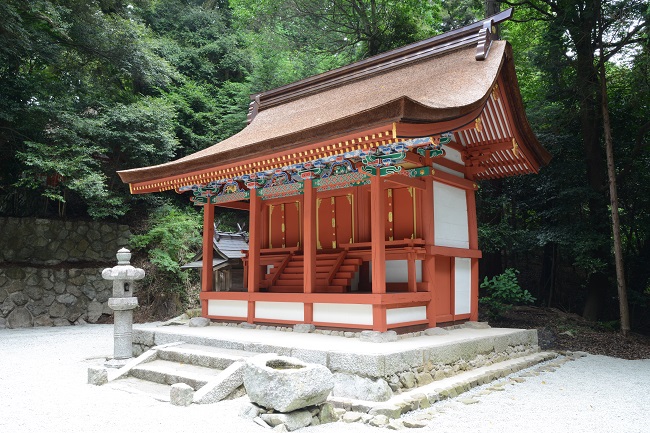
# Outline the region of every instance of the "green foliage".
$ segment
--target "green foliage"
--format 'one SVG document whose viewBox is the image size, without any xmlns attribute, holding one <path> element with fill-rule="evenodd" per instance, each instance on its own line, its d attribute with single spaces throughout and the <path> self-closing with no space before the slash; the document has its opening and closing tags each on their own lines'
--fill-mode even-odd
<svg viewBox="0 0 650 433">
<path fill-rule="evenodd" d="M 480 287 L 487 290 L 487 294 L 479 300 L 480 304 L 484 306 L 489 317 L 496 319 L 515 305 L 529 304 L 535 302 L 535 298 L 526 290 L 520 287 L 517 277 L 518 271 L 512 268 L 508 268 L 502 274 L 494 276 L 489 281 L 486 276 Z"/>
<path fill-rule="evenodd" d="M 201 248 L 202 240 L 201 236 L 202 220 L 200 214 L 191 208 L 183 210 L 169 205 L 164 205 L 156 210 L 150 217 L 146 231 L 131 238 L 131 244 L 135 250 L 146 253 L 148 261 L 154 266 L 147 270 L 146 280 L 142 285 L 145 289 L 149 304 L 159 307 L 166 312 L 170 310 L 179 310 L 187 306 L 193 301 L 188 294 L 196 280 L 197 275 L 188 271 L 183 271 L 180 267 L 191 260 Z"/>
<path fill-rule="evenodd" d="M 135 0 L 128 2 L 112 0 L 2 0 L 0 8 L 0 215 L 135 219 L 157 205 L 160 195 L 132 196 L 115 171 L 160 163 L 203 149 L 233 135 L 245 126 L 250 93 L 262 92 L 483 18 L 483 2 L 475 0 L 426 1 L 412 0 Z M 596 43 L 599 30 L 596 9 L 600 5 L 607 54 L 625 43 L 629 45 L 607 61 L 608 93 L 618 181 L 622 231 L 630 303 L 637 322 L 650 326 L 648 287 L 650 283 L 650 182 L 647 168 L 650 164 L 650 54 L 647 0 L 588 1 L 514 0 L 515 19 L 501 25 L 501 35 L 512 44 L 519 84 L 532 130 L 554 158 L 538 175 L 483 182 L 477 196 L 479 242 L 485 256 L 483 273 L 494 274 L 508 267 L 520 268 L 533 295 L 552 305 L 579 312 L 595 282 L 607 287 L 601 299 L 610 307 L 601 319 L 615 319 L 615 290 L 604 159 L 601 144 L 598 79 L 593 73 L 599 51 Z M 177 258 L 157 252 L 158 246 L 150 247 L 159 273 L 174 275 Z M 222 228 L 233 230 L 242 215 L 222 215 Z"/>
</svg>

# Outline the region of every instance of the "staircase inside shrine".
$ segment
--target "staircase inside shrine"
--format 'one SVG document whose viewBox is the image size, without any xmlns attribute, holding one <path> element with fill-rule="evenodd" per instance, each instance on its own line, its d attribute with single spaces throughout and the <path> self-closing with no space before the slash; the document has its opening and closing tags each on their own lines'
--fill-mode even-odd
<svg viewBox="0 0 650 433">
<path fill-rule="evenodd" d="M 315 266 L 316 272 L 316 292 L 323 293 L 344 293 L 356 288 L 359 269 L 362 263 L 362 259 L 348 256 L 346 251 L 327 253 L 317 253 Z M 304 255 L 291 253 L 284 257 L 280 257 L 270 265 L 267 266 L 267 273 L 261 284 L 262 288 L 270 292 L 291 293 L 302 293 L 304 289 Z"/>
</svg>

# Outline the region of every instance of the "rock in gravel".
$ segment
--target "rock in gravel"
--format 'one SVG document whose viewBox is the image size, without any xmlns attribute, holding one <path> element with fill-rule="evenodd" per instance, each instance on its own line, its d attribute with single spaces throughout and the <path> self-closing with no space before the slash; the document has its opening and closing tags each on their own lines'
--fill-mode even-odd
<svg viewBox="0 0 650 433">
<path fill-rule="evenodd" d="M 188 406 L 192 403 L 194 395 L 194 389 L 190 386 L 184 383 L 176 383 L 171 385 L 170 394 L 170 401 L 172 405 L 181 406 Z"/>
<path fill-rule="evenodd" d="M 403 420 L 403 426 L 409 428 L 422 428 L 426 427 L 427 424 L 424 422 L 412 420 Z"/>
<path fill-rule="evenodd" d="M 491 328 L 487 322 L 486 322 L 467 321 L 463 326 L 464 328 L 473 329 L 487 329 Z"/>
<path fill-rule="evenodd" d="M 402 421 L 398 419 L 391 419 L 386 427 L 390 430 L 401 430 L 405 428 L 405 427 Z"/>
<path fill-rule="evenodd" d="M 369 414 L 374 416 L 379 415 L 386 415 L 388 418 L 395 419 L 399 418 L 401 415 L 401 410 L 399 406 L 388 404 L 382 404 L 376 406 L 369 411 Z"/>
<path fill-rule="evenodd" d="M 272 431 L 281 433 L 285 433 L 289 431 L 286 426 L 287 425 L 281 424 L 279 424 L 272 429 Z"/>
<path fill-rule="evenodd" d="M 318 417 L 320 424 L 323 424 L 335 422 L 339 420 L 339 416 L 336 412 L 334 406 L 330 403 L 324 403 L 321 407 L 319 412 Z"/>
<path fill-rule="evenodd" d="M 434 336 L 445 335 L 449 334 L 449 331 L 443 328 L 436 327 L 434 328 L 429 328 L 424 331 L 425 335 L 430 336 Z"/>
<path fill-rule="evenodd" d="M 469 397 L 467 398 L 463 398 L 459 400 L 462 403 L 466 405 L 469 405 L 479 403 L 479 400 Z"/>
<path fill-rule="evenodd" d="M 417 373 L 415 378 L 418 386 L 423 386 L 433 382 L 433 378 L 430 373 L 426 372 L 420 372 L 422 373 Z"/>
<path fill-rule="evenodd" d="M 342 420 L 343 422 L 350 423 L 359 422 L 357 421 L 361 420 L 362 414 L 358 412 L 347 412 L 343 415 Z"/>
<path fill-rule="evenodd" d="M 210 319 L 202 317 L 194 317 L 189 320 L 188 326 L 189 324 L 189 327 L 204 327 L 209 326 L 211 322 Z"/>
<path fill-rule="evenodd" d="M 369 420 L 368 424 L 375 427 L 385 427 L 390 422 L 389 418 L 384 415 L 377 415 Z"/>
<path fill-rule="evenodd" d="M 377 343 L 394 342 L 399 339 L 397 334 L 395 331 L 391 331 L 383 332 L 365 330 L 361 332 L 359 337 L 360 341 Z"/>
<path fill-rule="evenodd" d="M 311 324 L 297 324 L 293 326 L 293 331 L 299 333 L 310 333 L 314 331 L 315 329 L 315 325 Z"/>
<path fill-rule="evenodd" d="M 306 410 L 298 410 L 288 413 L 276 413 L 262 414 L 260 417 L 268 424 L 273 427 L 284 424 L 289 432 L 297 429 L 305 427 L 311 424 L 312 418 L 311 413 Z"/>
<path fill-rule="evenodd" d="M 400 381 L 404 386 L 405 387 L 409 389 L 415 387 L 416 383 L 416 378 L 414 373 L 409 371 L 408 371 L 401 374 L 400 375 Z"/>
<path fill-rule="evenodd" d="M 87 383 L 93 385 L 100 386 L 106 384 L 108 381 L 107 369 L 101 368 L 90 367 L 88 370 L 88 379 Z"/>
<path fill-rule="evenodd" d="M 251 420 L 258 416 L 260 413 L 260 408 L 257 406 L 251 403 L 247 403 L 247 404 L 243 406 L 239 413 L 239 416 L 246 419 L 251 419 Z"/>
</svg>

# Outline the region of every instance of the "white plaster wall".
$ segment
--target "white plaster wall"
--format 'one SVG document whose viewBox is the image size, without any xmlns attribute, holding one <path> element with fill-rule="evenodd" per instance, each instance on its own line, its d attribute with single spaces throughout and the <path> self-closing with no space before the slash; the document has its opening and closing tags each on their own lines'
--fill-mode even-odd
<svg viewBox="0 0 650 433">
<path fill-rule="evenodd" d="M 447 146 L 443 146 L 445 151 L 445 155 L 444 158 L 449 160 L 460 164 L 464 166 L 465 162 L 463 161 L 462 156 L 460 152 Z"/>
<path fill-rule="evenodd" d="M 439 164 L 433 163 L 432 166 L 435 170 L 437 170 L 454 175 L 461 178 L 465 178 L 465 174 Z"/>
<path fill-rule="evenodd" d="M 255 318 L 264 319 L 286 320 L 295 321 L 304 321 L 304 304 L 299 302 L 273 302 L 257 301 L 255 304 Z"/>
<path fill-rule="evenodd" d="M 426 310 L 426 306 L 418 306 L 416 307 L 410 307 L 390 309 L 386 310 L 386 316 L 387 324 L 394 324 L 418 321 L 427 320 Z"/>
<path fill-rule="evenodd" d="M 386 283 L 404 283 L 408 282 L 408 260 L 390 260 L 385 262 L 386 276 Z M 416 282 L 422 282 L 422 260 L 415 260 L 416 276 Z M 370 263 L 370 279 L 372 282 L 372 263 Z"/>
<path fill-rule="evenodd" d="M 471 259 L 467 258 L 455 258 L 455 314 L 467 314 L 471 312 Z"/>
<path fill-rule="evenodd" d="M 439 246 L 444 246 L 469 249 L 469 237 L 466 192 L 464 189 L 454 187 L 438 182 L 434 182 L 434 212 L 435 244 Z"/>
<path fill-rule="evenodd" d="M 248 302 L 244 300 L 208 300 L 208 316 L 216 316 L 239 317 L 246 318 L 248 313 Z"/>
<path fill-rule="evenodd" d="M 314 322 L 340 323 L 343 324 L 369 325 L 373 325 L 373 316 L 372 305 L 368 304 L 344 304 L 322 303 L 313 303 L 313 318 Z"/>
</svg>

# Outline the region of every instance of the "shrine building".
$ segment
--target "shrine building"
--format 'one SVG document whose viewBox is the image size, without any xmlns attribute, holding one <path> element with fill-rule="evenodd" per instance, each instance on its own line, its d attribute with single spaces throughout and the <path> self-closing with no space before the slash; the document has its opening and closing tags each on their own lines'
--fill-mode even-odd
<svg viewBox="0 0 650 433">
<path fill-rule="evenodd" d="M 282 324 L 308 323 L 320 327 L 401 331 L 478 319 L 479 258 L 475 196 L 479 181 L 536 172 L 550 160 L 550 154 L 539 144 L 526 119 L 514 67 L 512 47 L 508 42 L 492 39 L 492 27 L 511 17 L 511 9 L 480 22 L 358 62 L 353 64 L 252 96 L 247 126 L 240 133 L 212 146 L 169 163 L 118 172 L 134 195 L 170 190 L 188 194 L 195 205 L 202 206 L 204 218 L 201 303 L 203 316 L 214 320 Z M 244 291 L 214 291 L 212 273 L 215 206 L 249 210 L 249 247 L 244 257 Z"/>
</svg>

